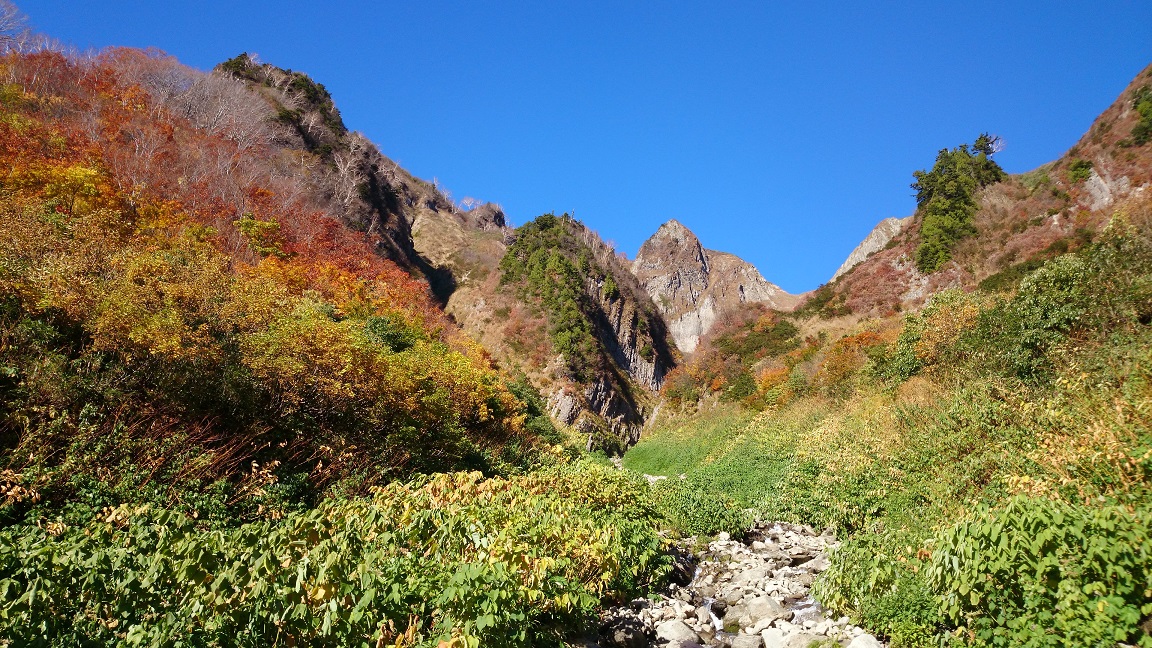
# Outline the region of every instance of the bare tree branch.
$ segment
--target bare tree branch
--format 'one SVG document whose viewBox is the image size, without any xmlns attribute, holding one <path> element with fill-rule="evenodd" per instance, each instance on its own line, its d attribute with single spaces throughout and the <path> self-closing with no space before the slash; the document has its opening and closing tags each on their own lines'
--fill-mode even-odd
<svg viewBox="0 0 1152 648">
<path fill-rule="evenodd" d="M 5 52 L 14 49 L 18 49 L 20 42 L 26 39 L 28 33 L 27 24 L 27 18 L 10 0 L 0 0 L 0 52 Z"/>
</svg>

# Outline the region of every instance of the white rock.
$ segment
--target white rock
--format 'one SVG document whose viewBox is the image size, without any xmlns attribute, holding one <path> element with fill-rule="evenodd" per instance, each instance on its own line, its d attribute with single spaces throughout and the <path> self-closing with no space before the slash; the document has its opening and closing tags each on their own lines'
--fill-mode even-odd
<svg viewBox="0 0 1152 648">
<path fill-rule="evenodd" d="M 848 645 L 847 648 L 883 648 L 883 644 L 870 634 L 861 634 L 853 639 Z"/>
<path fill-rule="evenodd" d="M 738 635 L 730 640 L 731 648 L 762 648 L 763 644 L 763 639 L 757 634 L 752 635 Z"/>
<path fill-rule="evenodd" d="M 670 620 L 662 623 L 657 627 L 656 632 L 658 638 L 668 642 L 699 642 L 700 638 L 693 630 L 680 620 Z"/>
</svg>

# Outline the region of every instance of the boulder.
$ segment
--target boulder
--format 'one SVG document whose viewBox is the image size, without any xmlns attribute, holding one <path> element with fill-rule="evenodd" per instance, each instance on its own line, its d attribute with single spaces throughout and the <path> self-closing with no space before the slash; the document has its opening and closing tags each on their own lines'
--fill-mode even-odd
<svg viewBox="0 0 1152 648">
<path fill-rule="evenodd" d="M 695 631 L 694 631 L 682 621 L 675 619 L 661 623 L 656 629 L 657 638 L 667 642 L 693 642 L 698 643 L 700 638 Z"/>
<path fill-rule="evenodd" d="M 871 635 L 865 634 L 856 637 L 848 644 L 847 648 L 883 648 L 883 644 Z"/>
<path fill-rule="evenodd" d="M 782 629 L 773 627 L 765 630 L 760 635 L 765 648 L 785 648 L 787 645 L 787 636 Z"/>
<path fill-rule="evenodd" d="M 646 634 L 646 627 L 639 619 L 632 617 L 617 617 L 606 622 L 600 629 L 600 644 L 606 648 L 648 648 L 650 644 Z"/>
<path fill-rule="evenodd" d="M 742 571 L 736 574 L 732 580 L 732 584 L 744 585 L 748 585 L 757 583 L 768 576 L 768 570 L 763 567 L 759 567 Z"/>
<path fill-rule="evenodd" d="M 726 626 L 734 622 L 741 628 L 754 626 L 766 620 L 768 624 L 778 619 L 790 617 L 791 612 L 785 609 L 781 603 L 769 596 L 758 596 L 751 598 L 745 598 L 738 604 L 730 608 L 725 616 Z"/>
<path fill-rule="evenodd" d="M 754 635 L 741 634 L 731 638 L 730 643 L 731 648 L 763 648 L 764 643 L 760 635 Z"/>
<path fill-rule="evenodd" d="M 792 634 L 787 636 L 787 643 L 784 644 L 784 648 L 809 648 L 810 644 L 826 639 L 826 637 L 803 632 Z"/>
</svg>

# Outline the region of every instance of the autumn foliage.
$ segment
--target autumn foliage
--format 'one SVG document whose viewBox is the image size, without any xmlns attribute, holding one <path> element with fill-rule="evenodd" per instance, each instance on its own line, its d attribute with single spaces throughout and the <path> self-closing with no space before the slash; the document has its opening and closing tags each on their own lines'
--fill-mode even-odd
<svg viewBox="0 0 1152 648">
<path fill-rule="evenodd" d="M 131 489 L 161 478 L 266 484 L 296 470 L 314 486 L 342 484 L 356 489 L 398 475 L 468 466 L 483 468 L 522 457 L 534 443 L 523 431 L 523 409 L 483 351 L 455 328 L 431 300 L 427 286 L 375 252 L 381 241 L 345 226 L 309 182 L 308 153 L 281 148 L 260 116 L 261 98 L 237 81 L 193 71 L 158 53 L 121 49 L 83 60 L 45 51 L 0 59 L 0 380 L 2 443 L 11 450 L 7 464 L 45 489 L 112 465 Z M 276 466 L 271 478 L 253 466 Z"/>
</svg>

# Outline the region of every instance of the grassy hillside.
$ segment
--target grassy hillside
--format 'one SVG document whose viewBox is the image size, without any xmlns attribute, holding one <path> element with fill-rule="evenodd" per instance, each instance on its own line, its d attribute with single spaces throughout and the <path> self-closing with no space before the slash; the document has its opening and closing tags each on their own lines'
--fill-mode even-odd
<svg viewBox="0 0 1152 648">
<path fill-rule="evenodd" d="M 1091 124 L 1084 136 L 1059 159 L 1027 173 L 1002 177 L 987 165 L 987 153 L 994 152 L 994 140 L 938 152 L 935 165 L 916 176 L 918 209 L 913 220 L 889 244 L 819 291 L 808 301 L 829 316 L 880 317 L 921 306 L 927 297 L 948 287 L 971 287 L 999 273 L 1014 272 L 1017 265 L 1038 263 L 1081 246 L 1106 225 L 1117 204 L 1152 180 L 1152 149 L 1145 138 L 1152 74 L 1152 66 L 1139 73 L 1114 103 Z"/>
</svg>

